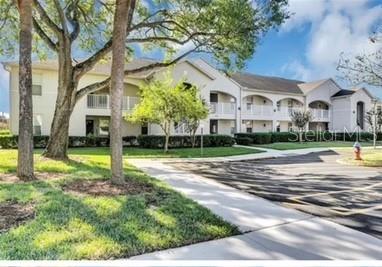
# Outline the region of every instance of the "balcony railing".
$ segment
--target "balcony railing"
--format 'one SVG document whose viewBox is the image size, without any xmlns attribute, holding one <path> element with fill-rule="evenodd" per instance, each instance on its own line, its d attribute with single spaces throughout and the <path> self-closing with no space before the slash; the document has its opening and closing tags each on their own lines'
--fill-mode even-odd
<svg viewBox="0 0 382 267">
<path fill-rule="evenodd" d="M 274 106 L 268 105 L 248 105 L 244 108 L 243 113 L 247 115 L 264 116 L 271 116 L 274 114 L 273 107 Z"/>
<path fill-rule="evenodd" d="M 88 95 L 87 96 L 87 107 L 91 109 L 109 109 L 110 107 L 110 99 L 109 95 L 102 95 L 90 94 Z M 122 99 L 122 110 L 132 110 L 139 101 L 139 97 L 125 96 Z"/>
<path fill-rule="evenodd" d="M 330 118 L 330 114 L 329 110 L 321 109 L 310 109 L 311 112 L 313 117 L 313 121 L 328 121 Z"/>
<path fill-rule="evenodd" d="M 211 102 L 210 105 L 210 112 L 211 114 L 220 115 L 235 115 L 236 109 L 236 103 L 226 102 Z"/>
</svg>

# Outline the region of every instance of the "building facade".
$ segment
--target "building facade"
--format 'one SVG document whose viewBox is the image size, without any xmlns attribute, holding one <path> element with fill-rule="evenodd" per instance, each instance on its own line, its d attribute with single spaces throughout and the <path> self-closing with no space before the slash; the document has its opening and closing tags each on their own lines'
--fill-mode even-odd
<svg viewBox="0 0 382 267">
<path fill-rule="evenodd" d="M 179 63 L 169 69 L 155 69 L 132 76 L 126 77 L 123 101 L 123 109 L 125 113 L 130 113 L 139 101 L 139 86 L 155 78 L 159 78 L 169 71 L 174 80 L 184 79 L 188 83 L 192 84 L 200 88 L 201 97 L 210 105 L 210 113 L 207 119 L 202 122 L 199 131 L 203 126 L 204 133 L 219 134 L 233 134 L 237 132 L 256 132 L 287 131 L 294 128 L 290 116 L 291 110 L 310 110 L 313 116 L 312 120 L 309 124 L 309 130 L 352 131 L 358 130 L 365 131 L 369 129 L 365 119 L 365 114 L 374 107 L 374 97 L 364 88 L 349 90 L 342 89 L 331 78 L 314 82 L 306 82 L 273 77 L 260 76 L 248 73 L 236 73 L 229 76 L 200 59 L 194 61 L 186 60 Z M 53 118 L 58 81 L 57 62 L 53 61 L 33 63 L 33 83 L 34 135 L 49 135 L 51 123 Z M 69 134 L 73 136 L 85 136 L 89 135 L 104 136 L 109 135 L 110 104 L 109 93 L 106 89 L 89 94 L 78 101 L 71 116 Z M 2 63 L 10 74 L 10 127 L 13 134 L 18 134 L 18 66 L 16 62 Z M 144 125 L 132 124 L 124 120 L 123 125 L 123 136 L 146 134 L 162 134 L 160 127 L 154 124 Z M 80 80 L 79 88 L 106 79 L 110 74 L 110 64 L 97 66 Z M 126 68 L 141 66 L 154 62 L 143 58 L 129 63 Z M 172 130 L 174 135 L 186 134 L 183 124 L 173 126 Z"/>
</svg>

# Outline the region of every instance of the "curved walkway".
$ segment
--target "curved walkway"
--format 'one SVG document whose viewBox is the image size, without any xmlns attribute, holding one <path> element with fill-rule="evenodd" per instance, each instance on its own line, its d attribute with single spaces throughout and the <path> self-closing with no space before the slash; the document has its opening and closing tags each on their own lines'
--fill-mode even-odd
<svg viewBox="0 0 382 267">
<path fill-rule="evenodd" d="M 184 247 L 151 253 L 134 257 L 131 259 L 202 260 L 210 259 L 214 260 L 275 259 L 352 259 L 357 260 L 382 259 L 382 240 L 338 224 L 291 209 L 283 207 L 266 200 L 184 170 L 179 170 L 166 163 L 170 160 L 142 160 L 128 160 L 150 175 L 166 182 L 178 191 L 202 205 L 232 224 L 237 225 L 244 234 L 223 239 L 200 243 Z M 269 157 L 285 157 L 296 154 L 301 155 L 313 152 L 329 150 L 320 148 L 321 149 L 301 149 L 294 151 L 269 151 L 257 154 L 228 157 L 220 160 L 227 161 L 259 158 L 265 154 Z M 220 158 L 196 159 L 192 161 L 219 161 Z M 179 161 L 179 159 L 172 159 L 169 161 Z"/>
</svg>

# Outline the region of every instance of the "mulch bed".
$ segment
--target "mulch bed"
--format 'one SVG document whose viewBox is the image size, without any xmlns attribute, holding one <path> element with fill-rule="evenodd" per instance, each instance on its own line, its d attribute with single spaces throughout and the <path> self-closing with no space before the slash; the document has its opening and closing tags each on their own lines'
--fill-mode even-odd
<svg viewBox="0 0 382 267">
<path fill-rule="evenodd" d="M 108 196 L 127 195 L 131 195 L 144 193 L 148 193 L 153 191 L 153 185 L 141 183 L 127 179 L 125 183 L 120 185 L 111 184 L 110 180 L 81 180 L 72 182 L 63 186 L 63 190 L 69 192 L 97 196 Z"/>
<path fill-rule="evenodd" d="M 34 205 L 32 204 L 20 204 L 15 202 L 11 202 L 10 201 L 6 202 L 0 203 L 0 233 L 7 231 L 11 228 L 19 225 L 28 220 L 30 220 L 34 218 L 35 214 L 34 209 Z"/>
</svg>

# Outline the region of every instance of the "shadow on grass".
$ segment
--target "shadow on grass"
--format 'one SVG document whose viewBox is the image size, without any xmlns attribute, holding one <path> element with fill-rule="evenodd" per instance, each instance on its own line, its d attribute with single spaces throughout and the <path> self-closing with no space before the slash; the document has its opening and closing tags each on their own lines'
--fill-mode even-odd
<svg viewBox="0 0 382 267">
<path fill-rule="evenodd" d="M 170 189 L 161 182 L 147 176 L 133 167 L 125 166 L 126 179 L 133 179 L 142 183 L 150 184 L 155 189 L 149 192 L 132 195 L 108 196 L 96 196 L 78 195 L 63 191 L 62 186 L 75 180 L 94 180 L 103 179 L 109 176 L 108 161 L 87 157 L 86 160 L 77 159 L 62 163 L 71 170 L 61 179 L 38 181 L 24 183 L 6 184 L 0 183 L 0 202 L 10 200 L 23 203 L 34 202 L 36 206 L 36 215 L 35 219 L 0 235 L 0 259 L 4 260 L 43 259 L 107 259 L 120 258 L 193 243 L 232 235 L 238 233 L 236 228 L 226 223 L 206 209 Z"/>
</svg>

